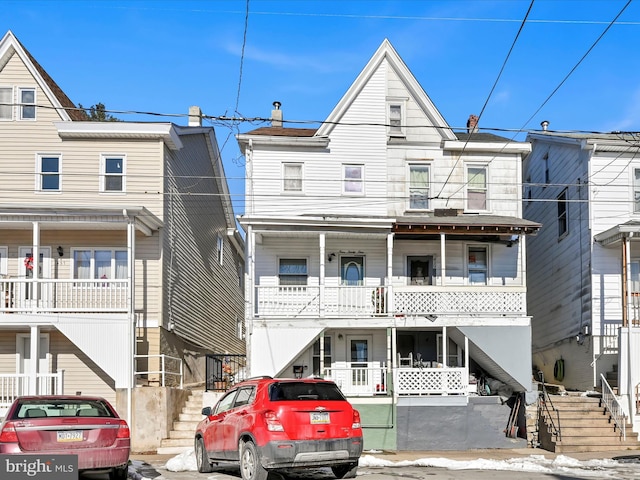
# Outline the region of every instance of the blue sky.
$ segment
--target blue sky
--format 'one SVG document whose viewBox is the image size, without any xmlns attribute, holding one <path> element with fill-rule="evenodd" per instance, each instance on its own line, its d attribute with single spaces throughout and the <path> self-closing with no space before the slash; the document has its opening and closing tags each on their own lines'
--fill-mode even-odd
<svg viewBox="0 0 640 480">
<path fill-rule="evenodd" d="M 636 52 L 640 42 L 640 1 L 632 2 L 596 45 L 592 47 L 629 0 L 535 0 L 525 25 L 517 36 L 532 1 L 528 0 L 395 0 L 303 0 L 287 1 L 249 0 L 245 35 L 246 0 L 173 1 L 169 0 L 127 1 L 3 0 L 0 36 L 10 29 L 74 102 L 88 106 L 102 101 L 112 111 L 149 112 L 168 115 L 115 114 L 123 120 L 168 121 L 185 125 L 188 106 L 199 105 L 206 115 L 250 118 L 269 117 L 273 101 L 281 101 L 284 120 L 320 121 L 325 119 L 384 39 L 388 38 L 451 127 L 464 127 L 469 115 L 482 113 L 480 127 L 488 131 L 521 140 L 525 134 L 516 135 L 517 129 L 539 129 L 541 120 L 550 120 L 550 130 L 609 131 L 640 131 L 640 66 Z M 233 135 L 264 125 L 257 122 L 214 122 L 237 215 L 243 212 L 244 163 Z M 592 46 L 591 52 L 560 85 Z M 318 127 L 312 123 L 292 126 Z"/>
</svg>

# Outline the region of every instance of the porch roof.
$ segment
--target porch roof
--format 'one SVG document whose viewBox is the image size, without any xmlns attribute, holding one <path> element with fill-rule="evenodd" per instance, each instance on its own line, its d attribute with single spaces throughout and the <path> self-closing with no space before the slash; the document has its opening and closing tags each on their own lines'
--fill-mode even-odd
<svg viewBox="0 0 640 480">
<path fill-rule="evenodd" d="M 594 236 L 595 241 L 602 246 L 607 246 L 615 244 L 619 242 L 624 238 L 640 237 L 640 221 L 631 220 L 613 227 Z"/>
<path fill-rule="evenodd" d="M 51 229 L 86 229 L 89 223 L 92 229 L 116 230 L 125 228 L 129 221 L 133 221 L 137 230 L 149 236 L 163 226 L 163 222 L 155 215 L 144 207 L 91 207 L 31 206 L 23 207 L 12 205 L 0 205 L 0 227 L 5 228 L 11 228 L 20 229 L 31 228 L 31 223 L 38 222 Z"/>
<path fill-rule="evenodd" d="M 441 213 L 436 212 L 418 216 L 404 216 L 396 219 L 393 229 L 394 233 L 403 234 L 420 235 L 424 234 L 429 235 L 442 233 L 460 235 L 534 235 L 541 229 L 541 224 L 521 218 L 508 216 L 473 214 L 449 214 L 450 212 Z"/>
</svg>

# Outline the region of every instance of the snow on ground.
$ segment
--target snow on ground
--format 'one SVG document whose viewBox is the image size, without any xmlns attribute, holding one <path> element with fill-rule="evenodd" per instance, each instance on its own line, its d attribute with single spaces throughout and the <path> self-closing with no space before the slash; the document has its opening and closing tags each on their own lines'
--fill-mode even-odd
<svg viewBox="0 0 640 480">
<path fill-rule="evenodd" d="M 359 468 L 406 467 L 434 467 L 455 470 L 484 470 L 545 473 L 561 475 L 570 475 L 582 478 L 615 478 L 619 468 L 624 468 L 627 472 L 631 468 L 637 471 L 640 479 L 640 463 L 619 462 L 611 459 L 578 460 L 568 456 L 560 455 L 554 458 L 547 458 L 543 455 L 536 455 L 500 460 L 487 459 L 481 458 L 470 460 L 457 460 L 441 457 L 399 461 L 395 462 L 375 456 L 378 451 L 372 451 L 363 453 L 359 461 Z M 190 471 L 197 471 L 194 450 L 190 449 L 168 460 L 165 465 L 166 470 L 175 472 Z M 141 480 L 147 480 L 142 470 L 138 470 L 138 475 L 132 477 Z"/>
</svg>

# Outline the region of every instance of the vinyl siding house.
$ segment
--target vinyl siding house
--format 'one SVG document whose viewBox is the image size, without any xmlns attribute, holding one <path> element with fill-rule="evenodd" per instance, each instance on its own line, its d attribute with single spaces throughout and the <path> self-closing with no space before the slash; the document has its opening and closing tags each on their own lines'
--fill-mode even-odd
<svg viewBox="0 0 640 480">
<path fill-rule="evenodd" d="M 637 430 L 640 375 L 640 181 L 640 145 L 636 134 L 568 134 L 544 130 L 528 135 L 533 150 L 525 163 L 525 192 L 524 214 L 526 218 L 543 224 L 541 231 L 528 245 L 528 258 L 529 312 L 532 316 L 532 350 L 535 367 L 543 372 L 547 381 L 564 384 L 567 389 L 584 390 L 617 388 L 625 410 Z M 557 361 L 563 362 L 563 375 L 557 375 Z"/>
<path fill-rule="evenodd" d="M 133 385 L 180 385 L 204 381 L 204 355 L 208 353 L 244 353 L 243 324 L 244 310 L 243 295 L 244 243 L 238 233 L 214 131 L 200 126 L 200 109 L 191 107 L 188 127 L 169 123 L 89 122 L 10 31 L 0 41 L 0 291 L 0 415 L 17 394 L 53 393 L 102 395 L 116 404 L 121 414 L 130 418 L 130 397 Z"/>
<path fill-rule="evenodd" d="M 506 439 L 504 430 L 510 411 L 498 396 L 478 395 L 478 382 L 491 383 L 494 395 L 531 391 L 530 320 L 526 310 L 525 237 L 536 233 L 540 224 L 522 219 L 520 183 L 522 158 L 531 151 L 528 144 L 478 132 L 472 115 L 468 131 L 454 133 L 389 42 L 384 41 L 319 129 L 287 128 L 280 103 L 275 101 L 271 125 L 237 136 L 246 160 L 246 210 L 240 221 L 247 233 L 247 352 L 250 375 L 304 376 L 319 375 L 335 380 L 363 415 L 366 448 L 409 450 L 512 447 L 517 439 Z"/>
</svg>

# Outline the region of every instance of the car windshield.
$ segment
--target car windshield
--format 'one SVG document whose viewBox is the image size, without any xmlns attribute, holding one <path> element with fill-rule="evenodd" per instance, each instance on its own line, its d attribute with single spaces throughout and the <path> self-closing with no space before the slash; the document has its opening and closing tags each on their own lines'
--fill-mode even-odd
<svg viewBox="0 0 640 480">
<path fill-rule="evenodd" d="M 20 403 L 18 407 L 16 417 L 21 418 L 54 417 L 73 417 L 77 416 L 94 417 L 114 417 L 113 413 L 109 409 L 104 402 L 97 400 L 77 399 L 30 399 Z"/>
<path fill-rule="evenodd" d="M 281 383 L 274 383 L 270 385 L 269 394 L 269 399 L 272 401 L 295 400 L 346 400 L 337 386 L 335 383 L 310 382 L 283 382 Z"/>
</svg>

